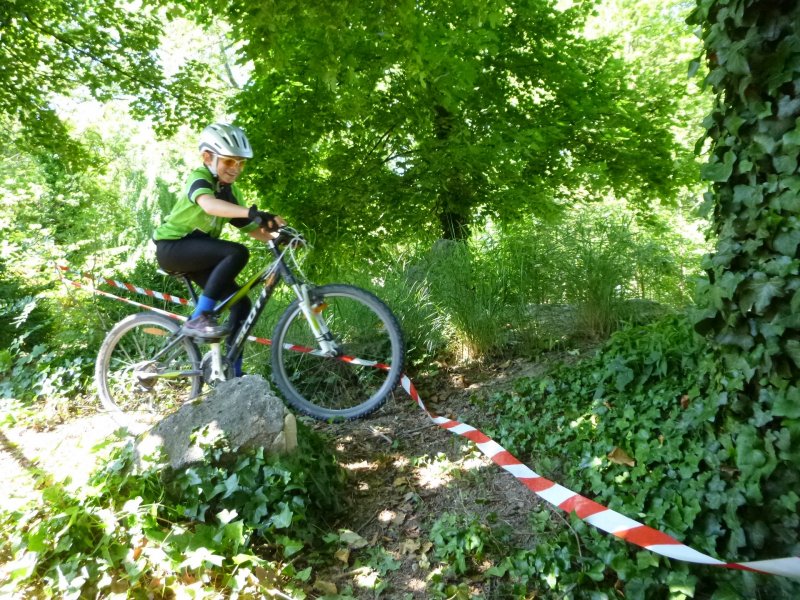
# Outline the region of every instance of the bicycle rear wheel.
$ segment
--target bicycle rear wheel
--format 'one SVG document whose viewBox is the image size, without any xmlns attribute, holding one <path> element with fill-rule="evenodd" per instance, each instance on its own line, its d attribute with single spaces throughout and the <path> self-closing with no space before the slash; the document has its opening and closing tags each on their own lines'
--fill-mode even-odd
<svg viewBox="0 0 800 600">
<path fill-rule="evenodd" d="M 169 349 L 164 350 L 181 325 L 171 319 L 155 313 L 146 312 L 130 316 L 117 323 L 107 335 L 99 351 L 95 369 L 95 377 L 98 394 L 103 405 L 117 422 L 132 429 L 138 429 L 142 425 L 151 425 L 200 393 L 202 387 L 201 360 L 198 349 L 189 338 L 178 339 Z"/>
<path fill-rule="evenodd" d="M 272 341 L 272 358 L 273 380 L 289 404 L 298 410 L 320 420 L 341 421 L 362 417 L 376 410 L 385 402 L 402 375 L 404 347 L 400 326 L 388 307 L 371 293 L 354 286 L 335 284 L 312 289 L 311 294 L 341 351 L 339 357 L 327 357 L 319 354 L 317 342 L 296 300 L 290 305 L 276 326 Z"/>
</svg>

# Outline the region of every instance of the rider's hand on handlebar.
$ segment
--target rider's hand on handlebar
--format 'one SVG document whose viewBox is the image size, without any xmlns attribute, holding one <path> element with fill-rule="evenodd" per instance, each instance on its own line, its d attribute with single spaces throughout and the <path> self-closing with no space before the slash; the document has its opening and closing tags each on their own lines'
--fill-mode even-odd
<svg viewBox="0 0 800 600">
<path fill-rule="evenodd" d="M 269 212 L 258 210 L 257 205 L 252 205 L 249 209 L 248 218 L 258 224 L 263 229 L 269 232 L 276 232 L 282 226 L 286 224 L 282 218 Z"/>
</svg>

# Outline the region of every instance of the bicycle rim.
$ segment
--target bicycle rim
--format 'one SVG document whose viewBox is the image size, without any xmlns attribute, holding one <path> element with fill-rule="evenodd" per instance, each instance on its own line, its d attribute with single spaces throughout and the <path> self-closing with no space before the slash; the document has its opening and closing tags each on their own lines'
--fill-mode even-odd
<svg viewBox="0 0 800 600">
<path fill-rule="evenodd" d="M 199 394 L 202 386 L 202 377 L 198 375 L 176 375 L 182 373 L 199 371 L 200 357 L 196 346 L 188 339 L 183 339 L 159 356 L 157 360 L 152 360 L 167 344 L 171 337 L 178 329 L 179 325 L 166 317 L 152 313 L 141 313 L 127 318 L 116 325 L 109 333 L 101 348 L 96 365 L 96 378 L 99 395 L 104 406 L 118 422 L 132 429 L 134 425 L 151 425 Z"/>
<path fill-rule="evenodd" d="M 361 289 L 345 285 L 329 285 L 314 289 L 313 296 L 321 301 L 322 314 L 335 339 L 340 345 L 343 356 L 336 358 L 322 356 L 316 353 L 317 344 L 296 300 L 287 310 L 276 327 L 273 338 L 272 359 L 274 381 L 289 403 L 302 412 L 321 420 L 341 421 L 365 416 L 381 406 L 395 387 L 402 373 L 404 348 L 399 324 L 388 308 L 376 297 Z"/>
</svg>

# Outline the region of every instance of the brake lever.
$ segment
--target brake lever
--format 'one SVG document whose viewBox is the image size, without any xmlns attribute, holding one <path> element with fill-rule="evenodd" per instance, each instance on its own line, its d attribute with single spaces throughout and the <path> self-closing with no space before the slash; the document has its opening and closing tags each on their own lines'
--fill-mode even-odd
<svg viewBox="0 0 800 600">
<path fill-rule="evenodd" d="M 278 228 L 278 236 L 271 240 L 277 245 L 290 245 L 295 248 L 306 244 L 306 241 L 304 237 L 294 230 L 284 227 Z"/>
</svg>

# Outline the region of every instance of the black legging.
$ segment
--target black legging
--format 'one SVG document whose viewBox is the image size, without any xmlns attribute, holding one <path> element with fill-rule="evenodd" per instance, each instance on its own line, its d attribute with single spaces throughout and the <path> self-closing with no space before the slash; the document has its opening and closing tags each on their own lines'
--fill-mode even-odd
<svg viewBox="0 0 800 600">
<path fill-rule="evenodd" d="M 213 238 L 205 234 L 197 232 L 177 240 L 156 240 L 156 257 L 160 267 L 169 272 L 182 272 L 201 287 L 205 296 L 218 301 L 228 297 L 240 289 L 234 280 L 249 261 L 249 250 L 241 244 Z M 249 298 L 245 297 L 230 308 L 231 328 L 234 332 L 250 311 L 251 305 Z"/>
</svg>

